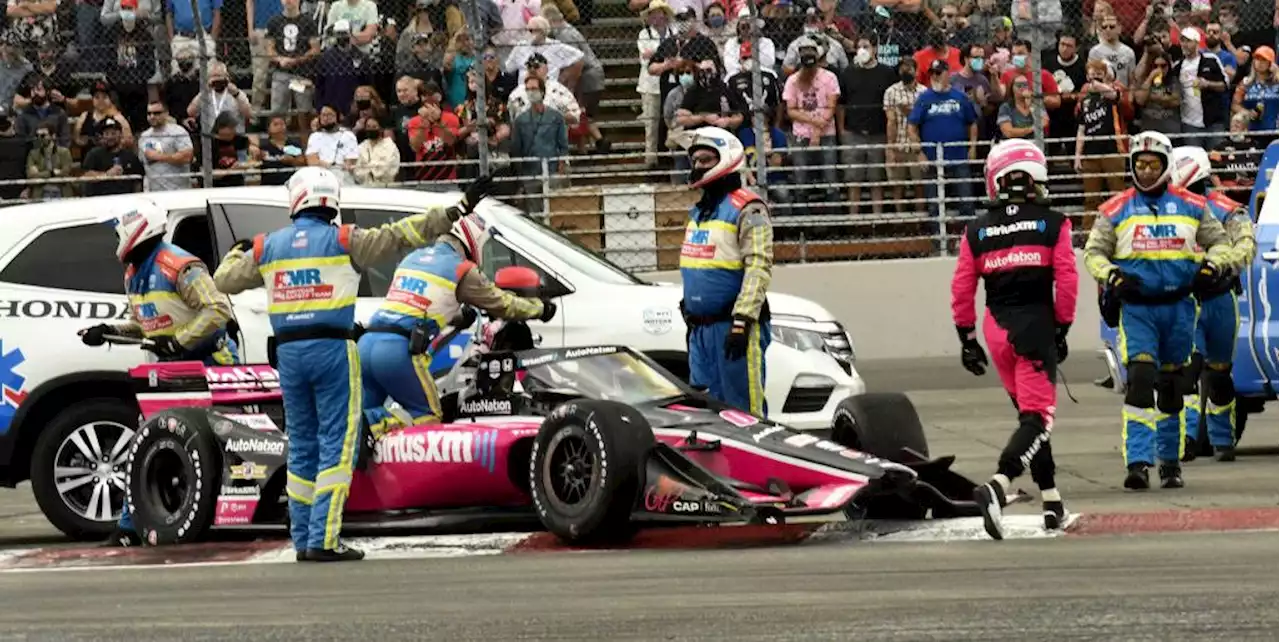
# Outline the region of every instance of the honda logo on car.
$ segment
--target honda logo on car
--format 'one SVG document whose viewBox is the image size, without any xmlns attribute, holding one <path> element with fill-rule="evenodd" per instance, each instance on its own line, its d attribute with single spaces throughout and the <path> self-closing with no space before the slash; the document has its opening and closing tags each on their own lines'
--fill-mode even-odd
<svg viewBox="0 0 1280 642">
<path fill-rule="evenodd" d="M 838 452 L 846 449 L 846 447 L 808 434 L 798 434 L 787 438 L 783 443 L 795 447 L 802 447 L 812 446 L 825 451 L 832 452 Z"/>
<path fill-rule="evenodd" d="M 465 431 L 428 431 L 415 433 L 399 433 L 387 436 L 376 443 L 374 453 L 374 463 L 471 463 L 473 459 L 473 433 Z"/>
<path fill-rule="evenodd" d="M 272 455 L 278 456 L 284 454 L 285 442 L 262 438 L 233 438 L 228 441 L 225 448 L 227 452 Z"/>
</svg>

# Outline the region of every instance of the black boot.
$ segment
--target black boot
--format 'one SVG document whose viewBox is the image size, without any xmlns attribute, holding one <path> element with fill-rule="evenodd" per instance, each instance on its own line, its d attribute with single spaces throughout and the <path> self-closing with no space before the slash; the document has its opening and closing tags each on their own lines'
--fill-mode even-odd
<svg viewBox="0 0 1280 642">
<path fill-rule="evenodd" d="M 362 550 L 346 546 L 345 544 L 340 542 L 336 549 L 309 549 L 306 553 L 306 560 L 313 562 L 327 562 L 358 561 L 364 558 L 365 554 Z"/>
<path fill-rule="evenodd" d="M 99 546 L 103 548 L 122 547 L 139 547 L 143 543 L 140 536 L 135 532 L 118 528 Z"/>
<path fill-rule="evenodd" d="M 1124 481 L 1124 487 L 1131 490 L 1147 490 L 1150 486 L 1149 479 L 1148 464 L 1139 462 L 1128 465 L 1128 473 Z"/>
<path fill-rule="evenodd" d="M 1056 530 L 1060 530 L 1064 527 L 1068 515 L 1063 502 L 1059 501 L 1046 501 L 1042 502 L 1045 529 L 1051 531 Z"/>
<path fill-rule="evenodd" d="M 993 480 L 985 484 L 976 487 L 973 494 L 974 500 L 982 514 L 985 529 L 989 536 L 996 540 L 1003 540 L 1002 510 L 1007 501 L 1005 491 L 997 481 Z"/>
<path fill-rule="evenodd" d="M 1161 487 L 1167 489 L 1183 488 L 1185 484 L 1181 476 L 1181 470 L 1180 465 L 1176 463 L 1172 464 L 1165 463 L 1160 465 L 1159 470 L 1159 476 L 1161 480 Z"/>
<path fill-rule="evenodd" d="M 1235 446 L 1223 446 L 1221 447 L 1214 447 L 1215 459 L 1220 462 L 1234 462 L 1236 458 Z"/>
</svg>

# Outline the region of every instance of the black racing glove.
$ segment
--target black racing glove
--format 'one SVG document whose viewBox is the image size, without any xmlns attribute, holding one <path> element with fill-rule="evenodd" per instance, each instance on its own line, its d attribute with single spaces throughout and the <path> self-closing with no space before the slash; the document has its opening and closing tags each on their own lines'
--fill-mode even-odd
<svg viewBox="0 0 1280 642">
<path fill-rule="evenodd" d="M 254 244 L 252 239 L 240 239 L 235 242 L 231 248 L 231 250 L 238 250 L 245 253 L 252 252 Z"/>
<path fill-rule="evenodd" d="M 163 336 L 150 339 L 150 343 L 144 345 L 147 349 L 162 358 L 173 358 L 182 354 L 186 351 L 177 340 L 170 336 Z"/>
<path fill-rule="evenodd" d="M 106 324 L 100 324 L 98 325 L 83 329 L 78 332 L 84 345 L 95 347 L 105 344 L 105 335 L 112 333 L 112 327 Z"/>
<path fill-rule="evenodd" d="M 1108 286 L 1121 301 L 1130 300 L 1134 297 L 1140 294 L 1141 286 L 1141 282 L 1136 276 L 1125 273 L 1119 269 L 1115 269 L 1108 275 L 1107 282 Z"/>
<path fill-rule="evenodd" d="M 1070 323 L 1057 325 L 1055 336 L 1055 345 L 1057 353 L 1057 363 L 1063 363 L 1067 359 L 1069 351 L 1067 341 L 1067 335 L 1071 326 Z"/>
<path fill-rule="evenodd" d="M 724 350 L 724 358 L 729 361 L 737 361 L 745 358 L 748 349 L 749 327 L 750 320 L 736 316 L 725 341 Z"/>
<path fill-rule="evenodd" d="M 1192 282 L 1192 288 L 1196 293 L 1207 294 L 1220 292 L 1227 280 L 1231 278 L 1230 272 L 1219 267 L 1215 264 L 1208 260 L 1204 260 L 1199 267 Z"/>
<path fill-rule="evenodd" d="M 459 206 L 464 214 L 469 214 L 474 211 L 476 205 L 487 196 L 491 193 L 492 185 L 492 179 L 488 176 L 482 176 L 471 182 L 466 188 L 463 199 L 460 203 Z"/>
<path fill-rule="evenodd" d="M 977 340 L 975 328 L 971 326 L 956 326 L 962 345 L 962 366 L 977 377 L 985 374 L 985 368 L 989 363 L 986 353 Z"/>
<path fill-rule="evenodd" d="M 549 299 L 542 299 L 543 310 L 542 314 L 538 317 L 540 321 L 545 323 L 550 321 L 555 315 L 557 311 L 557 305 Z"/>
</svg>

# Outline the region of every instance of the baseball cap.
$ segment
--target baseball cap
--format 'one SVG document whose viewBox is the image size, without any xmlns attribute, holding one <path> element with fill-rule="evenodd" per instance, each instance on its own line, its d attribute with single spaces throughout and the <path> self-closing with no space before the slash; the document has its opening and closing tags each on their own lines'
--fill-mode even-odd
<svg viewBox="0 0 1280 642">
<path fill-rule="evenodd" d="M 944 60 L 940 59 L 936 59 L 929 65 L 929 73 L 940 73 L 949 71 L 949 64 Z"/>
<path fill-rule="evenodd" d="M 1276 62 L 1276 52 L 1270 47 L 1265 45 L 1260 47 L 1252 53 L 1252 58 L 1265 59 L 1274 65 Z"/>
<path fill-rule="evenodd" d="M 344 18 L 334 23 L 331 28 L 333 33 L 350 33 L 351 29 L 350 22 Z"/>
<path fill-rule="evenodd" d="M 525 67 L 530 68 L 548 64 L 548 61 L 542 53 L 534 53 L 526 60 Z"/>
<path fill-rule="evenodd" d="M 105 117 L 99 124 L 99 130 L 114 129 L 121 130 L 122 126 L 114 117 Z"/>
<path fill-rule="evenodd" d="M 1181 38 L 1190 40 L 1199 41 L 1201 37 L 1200 31 L 1193 27 L 1186 27 L 1180 31 Z"/>
<path fill-rule="evenodd" d="M 685 21 L 696 20 L 697 16 L 697 13 L 695 9 L 691 7 L 687 7 L 675 15 L 675 19 L 678 21 Z"/>
</svg>

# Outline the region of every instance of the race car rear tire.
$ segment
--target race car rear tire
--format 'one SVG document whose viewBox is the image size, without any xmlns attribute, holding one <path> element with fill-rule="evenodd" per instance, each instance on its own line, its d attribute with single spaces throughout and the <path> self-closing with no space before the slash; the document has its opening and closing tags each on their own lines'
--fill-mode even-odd
<svg viewBox="0 0 1280 642">
<path fill-rule="evenodd" d="M 581 545 L 615 543 L 628 540 L 635 530 L 629 518 L 642 492 L 646 459 L 656 441 L 647 420 L 634 408 L 622 403 L 592 400 L 577 400 L 560 405 L 543 423 L 533 443 L 530 459 L 530 487 L 535 510 L 544 526 L 564 542 Z"/>
<path fill-rule="evenodd" d="M 218 441 L 203 410 L 194 407 L 162 411 L 150 419 L 139 430 L 133 442 L 127 478 L 128 499 L 135 528 L 144 541 L 151 546 L 201 541 L 212 525 L 221 482 L 222 456 Z"/>
<path fill-rule="evenodd" d="M 929 455 L 928 445 L 921 422 L 912 402 L 906 395 L 899 393 L 868 393 L 845 398 L 837 407 L 833 417 L 832 440 L 837 443 L 890 461 L 901 462 L 903 458 L 902 449 L 908 448 L 919 453 L 927 459 Z"/>
</svg>

